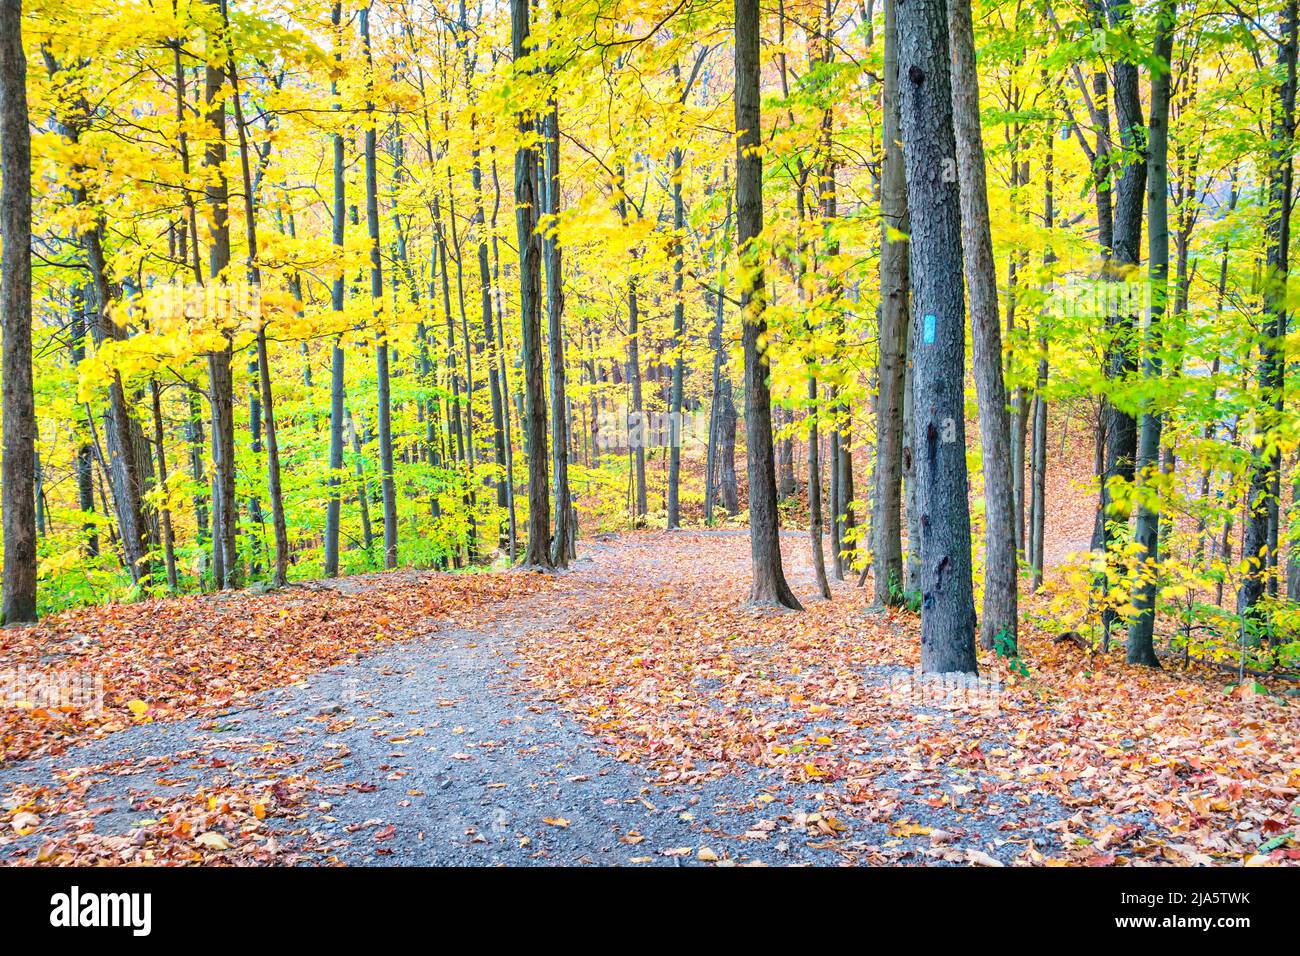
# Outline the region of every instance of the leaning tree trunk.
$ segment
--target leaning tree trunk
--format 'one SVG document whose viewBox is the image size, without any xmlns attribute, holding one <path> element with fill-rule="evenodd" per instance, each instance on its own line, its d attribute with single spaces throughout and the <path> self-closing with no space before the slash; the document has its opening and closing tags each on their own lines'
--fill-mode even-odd
<svg viewBox="0 0 1300 956">
<path fill-rule="evenodd" d="M 526 410 L 524 427 L 528 444 L 528 480 L 529 528 L 525 565 L 546 568 L 551 566 L 550 553 L 549 478 L 547 468 L 547 416 L 541 335 L 540 290 L 541 245 L 536 226 L 538 205 L 537 158 L 533 142 L 534 122 L 529 112 L 519 112 L 518 117 L 520 144 L 516 151 L 515 192 L 520 284 L 521 329 L 524 363 Z M 526 55 L 529 35 L 529 9 L 527 0 L 511 0 L 512 52 L 516 63 Z"/>
<path fill-rule="evenodd" d="M 964 420 L 965 337 L 960 196 L 958 184 L 942 172 L 955 153 L 946 5 L 940 0 L 903 0 L 898 11 L 900 109 L 911 221 L 910 262 L 914 311 L 921 323 L 914 337 L 914 461 L 920 529 L 921 665 L 923 672 L 977 672 Z"/>
<path fill-rule="evenodd" d="M 1002 370 L 1002 353 L 995 264 L 992 248 L 970 0 L 948 0 L 948 23 L 953 58 L 952 108 L 956 141 L 965 275 L 970 294 L 970 317 L 974 367 L 982 442 L 986 524 L 984 597 L 980 641 L 982 648 L 992 649 L 999 638 L 1013 651 L 1017 633 L 1017 537 L 1007 396 Z"/>
<path fill-rule="evenodd" d="M 10 623 L 36 620 L 37 568 L 35 494 L 35 453 L 36 429 L 32 359 L 31 260 L 31 154 L 26 89 L 26 61 L 23 44 L 21 0 L 0 0 L 0 204 L 0 232 L 3 236 L 3 261 L 0 265 L 0 308 L 3 312 L 3 425 L 2 492 L 4 560 L 3 565 L 3 622 Z"/>
<path fill-rule="evenodd" d="M 903 467 L 903 404 L 909 319 L 908 300 L 908 252 L 906 236 L 909 228 L 904 162 L 900 142 L 898 102 L 897 0 L 886 0 L 884 33 L 883 124 L 883 153 L 881 187 L 882 235 L 880 261 L 879 351 L 874 513 L 872 517 L 875 600 L 884 605 L 902 604 L 905 595 L 901 532 L 901 487 Z"/>
<path fill-rule="evenodd" d="M 753 576 L 750 598 L 754 604 L 803 609 L 785 580 L 780 549 L 770 392 L 764 308 L 766 293 L 761 261 L 766 252 L 756 247 L 763 228 L 759 41 L 760 13 L 758 0 L 735 0 L 735 128 L 737 137 L 736 198 L 739 250 L 746 267 L 742 270 L 741 297 L 745 370 L 747 456 L 749 489 L 751 552 Z"/>
</svg>

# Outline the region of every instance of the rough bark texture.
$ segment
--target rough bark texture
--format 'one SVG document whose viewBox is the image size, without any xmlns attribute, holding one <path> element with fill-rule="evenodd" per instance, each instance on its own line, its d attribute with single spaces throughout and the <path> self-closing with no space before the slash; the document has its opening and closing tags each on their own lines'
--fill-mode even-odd
<svg viewBox="0 0 1300 956">
<path fill-rule="evenodd" d="M 236 587 L 240 582 L 237 540 L 238 509 L 235 495 L 234 414 L 231 330 L 225 329 L 226 346 L 208 354 L 209 378 L 209 399 L 212 415 L 213 480 L 213 558 L 214 576 L 219 588 Z M 208 179 L 206 194 L 209 210 L 209 280 L 220 282 L 229 263 L 231 247 L 228 214 L 228 186 L 222 167 L 226 158 L 226 120 L 222 89 L 225 83 L 224 70 L 210 64 L 205 69 L 205 94 L 206 116 L 213 138 L 205 147 L 204 164 Z M 213 42 L 224 43 L 224 37 L 219 33 L 213 36 Z"/>
<path fill-rule="evenodd" d="M 21 0 L 0 0 L 0 216 L 0 232 L 3 236 L 3 260 L 0 264 L 0 309 L 3 313 L 3 450 L 0 506 L 3 510 L 3 622 L 35 621 L 37 588 L 35 482 L 36 431 L 32 363 L 31 258 L 31 158 L 26 91 L 26 59 L 23 48 Z"/>
<path fill-rule="evenodd" d="M 528 444 L 528 542 L 524 563 L 530 566 L 550 567 L 550 504 L 547 452 L 547 415 L 541 333 L 541 241 L 536 229 L 538 210 L 538 165 L 536 151 L 531 145 L 521 145 L 516 151 L 515 178 L 516 219 L 519 259 L 521 325 L 525 386 L 525 431 Z M 512 52 L 516 63 L 525 56 L 529 30 L 529 9 L 527 0 L 511 0 Z M 531 144 L 534 121 L 522 112 L 517 120 L 522 143 Z"/>
<path fill-rule="evenodd" d="M 993 256 L 980 117 L 970 0 L 948 0 L 948 19 L 953 65 L 953 121 L 956 141 L 965 275 L 969 291 L 973 360 L 981 432 L 986 524 L 984 596 L 980 643 L 986 649 L 992 649 L 999 638 L 1014 649 L 1017 635 L 1017 539 L 1007 396 L 1002 369 L 1002 354 L 995 261 Z"/>
<path fill-rule="evenodd" d="M 1114 64 L 1114 95 L 1120 140 L 1125 152 L 1133 156 L 1118 175 L 1112 226 L 1113 254 L 1109 278 L 1120 278 L 1125 270 L 1139 264 L 1147 166 L 1141 140 L 1143 121 L 1137 64 L 1120 60 Z M 1117 479 L 1131 483 L 1134 476 L 1137 434 L 1135 416 L 1113 402 L 1106 402 L 1103 418 L 1105 452 L 1097 527 L 1094 537 L 1108 548 L 1112 538 L 1108 523 L 1114 520 L 1126 520 L 1127 515 L 1117 513 L 1111 498 L 1110 483 Z M 1123 384 L 1137 368 L 1132 344 L 1137 321 L 1134 315 L 1122 311 L 1108 318 L 1109 355 L 1107 373 L 1112 382 Z M 1131 9 L 1126 0 L 1110 0 L 1109 16 L 1112 28 L 1127 28 L 1131 21 Z M 1107 646 L 1115 617 L 1113 610 L 1107 608 L 1103 614 L 1103 639 Z"/>
<path fill-rule="evenodd" d="M 924 672 L 977 672 L 964 424 L 965 327 L 959 185 L 943 174 L 955 153 L 946 4 L 941 0 L 900 0 L 898 14 L 900 109 L 912 231 L 910 249 L 914 310 L 920 325 L 914 340 L 914 461 L 920 529 L 921 665 Z"/>
<path fill-rule="evenodd" d="M 753 603 L 802 608 L 785 580 L 780 550 L 768 361 L 766 354 L 765 289 L 760 252 L 753 247 L 763 228 L 760 105 L 759 0 L 735 0 L 736 73 L 735 78 L 735 129 L 737 134 L 736 199 L 739 249 L 746 264 L 743 274 L 741 296 L 745 371 L 747 452 L 753 577 L 750 597 Z"/>
<path fill-rule="evenodd" d="M 872 515 L 875 600 L 884 605 L 902 604 L 905 595 L 902 544 L 901 487 L 903 467 L 903 407 L 909 315 L 908 243 L 903 237 L 908 231 L 907 189 L 899 126 L 898 103 L 897 0 L 886 0 L 883 45 L 883 128 L 884 150 L 881 183 L 882 241 L 880 260 L 879 352 L 874 511 Z"/>
<path fill-rule="evenodd" d="M 1160 325 L 1165 311 L 1169 257 L 1168 198 L 1168 120 L 1172 65 L 1171 57 L 1176 0 L 1163 0 L 1158 8 L 1150 96 L 1151 109 L 1147 140 L 1148 269 L 1152 302 L 1149 313 L 1142 363 L 1142 376 L 1151 382 L 1162 376 Z M 1135 590 L 1133 601 L 1136 613 L 1130 624 L 1126 653 L 1128 663 L 1159 667 L 1153 644 L 1159 533 L 1159 511 L 1140 497 L 1134 537 L 1145 571 Z M 1158 464 L 1162 419 L 1161 411 L 1148 408 L 1142 414 L 1136 467 L 1139 480 L 1145 483 Z"/>
</svg>

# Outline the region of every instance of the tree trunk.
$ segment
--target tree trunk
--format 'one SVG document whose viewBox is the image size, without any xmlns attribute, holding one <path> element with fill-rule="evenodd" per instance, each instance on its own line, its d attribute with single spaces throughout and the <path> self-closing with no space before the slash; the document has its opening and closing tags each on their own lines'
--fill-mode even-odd
<svg viewBox="0 0 1300 956">
<path fill-rule="evenodd" d="M 1017 543 L 1007 395 L 1003 376 L 996 271 L 991 238 L 970 0 L 948 0 L 948 21 L 952 50 L 952 103 L 961 211 L 961 230 L 966 281 L 969 289 L 973 361 L 982 441 L 986 526 L 984 597 L 980 641 L 982 648 L 993 649 L 999 638 L 1014 650 L 1017 636 Z"/>
<path fill-rule="evenodd" d="M 763 229 L 760 97 L 760 13 L 758 0 L 735 0 L 735 107 L 738 246 L 743 262 L 741 296 L 745 374 L 749 518 L 753 577 L 750 599 L 753 604 L 803 609 L 785 580 L 780 549 L 769 376 L 764 309 L 766 292 L 761 262 L 767 252 L 755 247 Z"/>
<path fill-rule="evenodd" d="M 570 526 L 572 504 L 568 475 L 570 449 L 563 326 L 564 303 L 561 248 L 555 231 L 560 210 L 560 150 L 557 93 L 552 88 L 548 112 L 543 121 L 545 150 L 544 162 L 546 182 L 544 212 L 550 218 L 543 244 L 543 252 L 546 262 L 548 336 L 550 377 L 552 474 L 554 486 L 551 561 L 556 567 L 565 568 L 568 564 L 569 545 L 573 530 Z"/>
<path fill-rule="evenodd" d="M 874 511 L 872 515 L 875 601 L 886 606 L 903 603 L 905 591 L 901 536 L 901 487 L 903 468 L 904 394 L 909 319 L 908 256 L 906 234 L 910 228 L 907 206 L 907 187 L 899 132 L 898 85 L 897 0 L 885 0 L 883 87 L 883 152 L 881 186 L 881 231 L 878 389 Z"/>
<path fill-rule="evenodd" d="M 1147 139 L 1148 268 L 1151 298 L 1142 366 L 1142 377 L 1149 383 L 1159 381 L 1162 376 L 1160 324 L 1165 313 L 1168 288 L 1169 239 L 1168 220 L 1168 121 L 1172 66 L 1171 57 L 1177 0 L 1161 0 L 1157 13 L 1150 101 L 1151 111 Z M 1153 644 L 1158 567 L 1159 512 L 1146 495 L 1139 495 L 1134 540 L 1139 549 L 1140 575 L 1133 601 L 1136 613 L 1130 624 L 1126 653 L 1128 663 L 1159 667 Z M 1148 407 L 1142 414 L 1135 476 L 1146 485 L 1157 468 L 1163 417 L 1160 410 Z"/>
<path fill-rule="evenodd" d="M 161 406 L 161 391 L 156 379 L 150 380 L 154 430 L 154 443 L 156 447 L 158 472 L 158 484 L 163 493 L 162 502 L 159 508 L 163 539 L 164 557 L 169 590 L 174 593 L 178 591 L 178 583 L 174 544 L 174 535 L 170 509 L 167 503 L 168 473 L 165 454 L 165 434 Z"/>
<path fill-rule="evenodd" d="M 921 667 L 924 672 L 977 672 L 964 424 L 965 347 L 961 209 L 958 183 L 942 172 L 956 152 L 946 10 L 944 3 L 903 1 L 898 11 L 900 109 L 911 221 L 910 265 L 915 313 L 922 318 L 914 342 L 914 461 L 920 529 L 921 621 Z"/>
<path fill-rule="evenodd" d="M 384 562 L 387 569 L 397 568 L 398 550 L 398 531 L 391 416 L 391 403 L 388 342 L 383 303 L 383 288 L 377 192 L 377 132 L 375 127 L 372 95 L 374 66 L 369 25 L 369 6 L 360 10 L 360 30 L 366 64 L 365 188 L 366 192 L 366 215 L 370 250 L 372 311 L 376 325 L 377 420 L 383 512 Z"/>
<path fill-rule="evenodd" d="M 328 496 L 324 542 L 324 575 L 328 578 L 337 576 L 339 569 L 339 550 L 343 456 L 343 438 L 345 406 L 345 357 L 341 335 L 335 338 L 331 351 L 331 368 Z M 345 156 L 343 135 L 338 131 L 332 136 L 333 154 L 333 188 L 332 241 L 336 254 L 341 257 L 343 253 L 345 229 L 345 181 L 344 174 Z M 345 306 L 345 286 L 342 272 L 334 277 L 331 289 L 331 309 L 339 317 Z M 342 63 L 342 39 L 339 33 L 341 22 L 341 2 L 335 0 L 331 13 L 331 22 L 335 32 L 335 47 L 334 58 L 336 65 Z M 334 111 L 341 111 L 342 105 L 338 92 L 337 80 L 331 80 L 331 91 Z"/>
<path fill-rule="evenodd" d="M 3 315 L 3 448 L 0 507 L 3 511 L 3 623 L 35 621 L 37 612 L 37 572 L 35 490 L 36 421 L 32 361 L 31 252 L 31 151 L 26 89 L 26 59 L 23 45 L 21 0 L 0 0 L 0 232 L 3 236 L 3 261 L 0 265 L 0 309 Z"/>
<path fill-rule="evenodd" d="M 1142 141 L 1144 128 L 1137 63 L 1118 60 L 1114 65 L 1115 106 L 1121 144 L 1125 154 L 1132 157 L 1119 174 L 1113 213 L 1113 257 L 1107 278 L 1120 279 L 1126 269 L 1139 265 L 1147 165 Z M 1112 502 L 1110 482 L 1121 480 L 1131 484 L 1134 477 L 1137 438 L 1135 418 L 1112 402 L 1107 401 L 1103 424 L 1106 439 L 1104 472 L 1102 476 L 1096 537 L 1108 550 L 1113 537 L 1108 525 L 1111 521 L 1128 519 Z M 1137 367 L 1131 346 L 1138 320 L 1121 306 L 1118 312 L 1108 317 L 1108 377 L 1112 383 L 1123 385 Z M 1109 18 L 1113 29 L 1131 27 L 1131 8 L 1126 0 L 1110 0 Z M 1108 606 L 1103 612 L 1103 646 L 1107 648 L 1116 613 Z"/>
<path fill-rule="evenodd" d="M 275 550 L 272 572 L 273 587 L 284 587 L 287 583 L 288 545 L 281 481 L 279 450 L 265 324 L 260 313 L 251 318 L 256 322 L 256 357 L 250 368 L 259 376 L 254 387 L 254 402 L 261 405 L 251 416 L 255 431 L 259 424 L 264 425 L 267 456 L 268 488 L 271 505 Z M 247 249 L 247 278 L 254 291 L 260 290 L 260 268 L 257 263 L 258 247 L 256 221 L 255 186 L 251 175 L 247 131 L 241 103 L 239 79 L 233 55 L 226 66 L 231 83 L 241 163 Z M 260 507 L 253 507 L 252 522 L 261 523 Z M 223 3 L 223 27 L 229 30 L 226 8 Z M 164 511 L 164 520 L 169 526 L 171 517 Z M 159 453 L 161 463 L 162 449 L 160 444 Z M 256 306 L 260 309 L 260 300 L 256 300 Z M 169 578 L 173 577 L 169 566 Z"/>
<path fill-rule="evenodd" d="M 681 467 L 682 415 L 684 396 L 684 358 L 682 353 L 685 322 L 683 291 L 684 283 L 684 260 L 685 208 L 682 193 L 683 153 L 680 144 L 671 150 L 673 174 L 672 182 L 673 208 L 673 333 L 672 337 L 673 365 L 669 410 L 670 414 L 670 428 L 669 469 L 666 508 L 668 530 L 680 527 L 680 508 L 679 504 Z M 674 71 L 679 84 L 681 79 L 679 68 L 674 63 Z"/>
<path fill-rule="evenodd" d="M 1268 204 L 1265 231 L 1267 242 L 1264 287 L 1264 311 L 1258 375 L 1260 398 L 1256 413 L 1256 440 L 1250 466 L 1246 525 L 1244 529 L 1242 559 L 1251 562 L 1238 592 L 1238 611 L 1244 619 L 1259 619 L 1258 603 L 1268 587 L 1274 551 L 1280 454 L 1272 433 L 1280 424 L 1285 365 L 1284 339 L 1288 331 L 1286 289 L 1289 266 L 1289 213 L 1293 195 L 1291 145 L 1294 138 L 1297 66 L 1297 1 L 1289 0 L 1284 7 L 1277 56 L 1284 80 L 1276 89 L 1268 174 Z"/>
<path fill-rule="evenodd" d="M 525 430 L 528 443 L 528 467 L 529 531 L 525 565 L 550 568 L 549 477 L 547 471 L 547 416 L 541 335 L 540 294 L 541 243 L 536 229 L 538 207 L 537 156 L 532 144 L 534 126 L 532 116 L 522 111 L 517 118 L 521 144 L 516 151 L 515 186 L 516 219 L 519 256 L 521 330 L 525 376 Z M 526 55 L 529 35 L 529 8 L 527 0 L 511 0 L 512 52 L 516 65 Z"/>
<path fill-rule="evenodd" d="M 208 354 L 210 386 L 209 397 L 212 415 L 213 477 L 213 561 L 216 582 L 220 588 L 237 587 L 240 581 L 237 535 L 238 509 L 235 495 L 234 412 L 231 330 L 223 330 L 224 346 Z M 223 168 L 226 157 L 226 114 L 222 91 L 225 81 L 225 71 L 210 62 L 205 69 L 204 102 L 207 108 L 205 117 L 214 138 L 205 146 L 206 196 L 209 208 L 209 279 L 215 282 L 223 281 L 223 274 L 230 261 L 231 247 L 228 213 L 228 188 Z M 218 49 L 226 42 L 225 31 L 218 29 L 209 39 Z M 220 0 L 206 0 L 216 6 Z"/>
<path fill-rule="evenodd" d="M 83 437 L 83 430 L 79 426 L 75 465 L 79 510 L 88 518 L 83 525 L 85 554 L 89 557 L 97 557 L 99 553 L 99 539 L 93 517 L 95 510 L 93 475 L 93 451 L 91 443 Z M 87 301 L 86 286 L 74 284 L 69 319 L 69 335 L 71 346 L 71 357 L 74 370 L 85 359 L 86 309 Z M 84 422 L 86 431 L 90 430 L 91 424 L 88 416 Z"/>
</svg>

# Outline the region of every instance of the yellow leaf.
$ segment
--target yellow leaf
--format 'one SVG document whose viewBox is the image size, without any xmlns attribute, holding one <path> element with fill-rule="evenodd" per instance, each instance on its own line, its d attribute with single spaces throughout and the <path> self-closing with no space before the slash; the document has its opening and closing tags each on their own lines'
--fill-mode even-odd
<svg viewBox="0 0 1300 956">
<path fill-rule="evenodd" d="M 219 851 L 232 849 L 232 845 L 225 836 L 220 833 L 213 831 L 209 831 L 204 833 L 197 837 L 195 842 L 204 846 L 210 849 Z"/>
</svg>

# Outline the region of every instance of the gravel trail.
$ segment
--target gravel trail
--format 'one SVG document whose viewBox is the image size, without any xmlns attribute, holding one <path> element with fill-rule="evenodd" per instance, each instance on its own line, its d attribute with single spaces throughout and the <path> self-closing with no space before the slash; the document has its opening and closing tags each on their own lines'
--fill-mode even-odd
<svg viewBox="0 0 1300 956">
<path fill-rule="evenodd" d="M 601 562 L 612 550 L 647 547 L 634 537 L 584 543 L 580 561 L 565 575 L 559 592 L 542 592 L 500 609 L 493 625 L 472 629 L 445 626 L 434 633 L 314 675 L 302 685 L 258 694 L 250 705 L 220 717 L 141 725 L 68 751 L 0 767 L 0 796 L 20 785 L 51 785 L 71 768 L 85 768 L 95 833 L 128 835 L 160 797 L 265 775 L 266 760 L 276 758 L 316 782 L 295 820 L 267 819 L 278 841 L 307 849 L 301 860 L 359 865 L 681 865 L 691 863 L 842 864 L 891 841 L 887 820 L 855 825 L 851 841 L 818 841 L 788 823 L 792 814 L 816 811 L 821 787 L 789 783 L 753 767 L 700 784 L 663 786 L 635 763 L 620 761 L 567 714 L 518 678 L 524 667 L 514 650 L 517 639 L 595 612 L 622 589 L 648 583 L 611 574 Z M 1040 826 L 1060 817 L 1060 808 L 1047 803 L 1008 806 L 1006 819 L 930 806 L 907 781 L 894 781 L 910 820 L 963 833 L 967 845 L 1008 863 L 1022 848 L 1005 840 L 1008 822 L 1023 836 L 1052 839 Z M 658 555 L 643 565 L 669 581 L 701 572 L 689 564 L 688 534 L 679 557 Z M 45 838 L 41 832 L 0 841 L 0 861 L 31 857 Z M 925 784 L 965 783 L 939 771 Z M 795 567 L 791 576 L 806 587 L 807 568 Z M 895 856 L 920 862 L 934 861 L 898 850 Z"/>
</svg>

